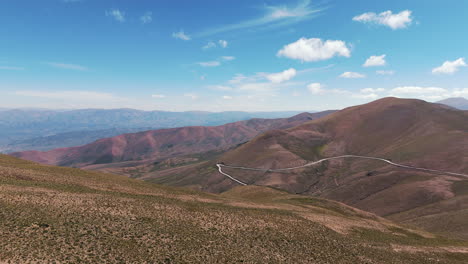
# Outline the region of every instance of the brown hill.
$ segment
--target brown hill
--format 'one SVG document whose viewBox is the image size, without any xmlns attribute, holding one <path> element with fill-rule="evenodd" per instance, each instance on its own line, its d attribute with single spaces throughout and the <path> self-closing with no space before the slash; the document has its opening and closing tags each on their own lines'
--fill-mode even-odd
<svg viewBox="0 0 468 264">
<path fill-rule="evenodd" d="M 289 129 L 269 131 L 257 137 L 246 144 L 226 153 L 218 159 L 228 164 L 269 169 L 298 166 L 320 158 L 351 154 L 386 158 L 398 163 L 468 174 L 468 112 L 460 111 L 418 100 L 386 98 L 364 105 L 351 107 L 319 119 Z M 400 221 L 424 226 L 431 230 L 468 238 L 468 195 L 468 179 L 409 170 L 399 169 L 382 162 L 356 159 L 346 159 L 326 162 L 316 166 L 285 173 L 254 172 L 230 169 L 226 169 L 227 172 L 250 184 L 269 186 L 283 189 L 291 192 L 323 197 L 340 201 L 352 206 Z M 213 166 L 215 162 L 189 167 L 173 168 L 153 174 L 151 181 L 179 186 L 189 186 L 203 190 L 218 192 L 224 191 L 236 186 L 234 182 L 219 174 Z M 441 224 L 446 216 L 450 217 L 452 224 Z"/>
<path fill-rule="evenodd" d="M 291 194 L 269 188 L 252 186 L 235 188 L 220 195 L 216 195 L 146 183 L 120 176 L 76 169 L 40 165 L 0 154 L 0 263 L 370 263 L 466 263 L 468 256 L 468 243 L 433 235 L 429 233 L 401 226 L 376 216 L 337 202 Z"/>
<path fill-rule="evenodd" d="M 233 146 L 247 141 L 262 132 L 272 129 L 282 129 L 292 127 L 311 120 L 325 116 L 334 111 L 326 111 L 317 113 L 303 113 L 290 118 L 272 119 L 254 119 L 232 123 L 220 126 L 208 127 L 188 127 L 154 130 L 129 134 L 125 134 L 110 138 L 102 139 L 90 144 L 78 147 L 64 148 L 44 152 L 36 151 L 27 151 L 10 154 L 13 156 L 45 164 L 63 166 L 84 167 L 99 164 L 104 164 L 127 162 L 131 161 L 130 166 L 158 161 L 173 157 L 216 150 L 221 151 Z"/>
</svg>

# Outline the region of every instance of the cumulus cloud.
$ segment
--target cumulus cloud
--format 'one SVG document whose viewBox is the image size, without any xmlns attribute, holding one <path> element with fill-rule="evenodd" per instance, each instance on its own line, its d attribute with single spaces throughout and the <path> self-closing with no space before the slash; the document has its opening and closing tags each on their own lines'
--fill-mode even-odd
<svg viewBox="0 0 468 264">
<path fill-rule="evenodd" d="M 191 37 L 189 35 L 185 34 L 186 33 L 182 30 L 178 32 L 174 32 L 172 35 L 173 38 L 180 39 L 186 41 L 191 40 Z"/>
<path fill-rule="evenodd" d="M 228 46 L 228 42 L 225 40 L 220 40 L 218 41 L 219 45 L 223 48 L 226 48 Z"/>
<path fill-rule="evenodd" d="M 364 78 L 367 77 L 363 74 L 362 74 L 355 72 L 345 72 L 339 76 L 342 78 Z"/>
<path fill-rule="evenodd" d="M 46 62 L 45 64 L 49 65 L 49 66 L 61 69 L 73 70 L 80 71 L 88 71 L 88 68 L 84 66 L 74 64 L 70 64 L 53 62 Z"/>
<path fill-rule="evenodd" d="M 405 10 L 399 13 L 393 14 L 393 12 L 389 10 L 378 14 L 371 12 L 366 13 L 353 17 L 353 21 L 356 21 L 364 23 L 368 23 L 387 26 L 394 30 L 408 27 L 413 21 L 412 15 L 412 11 L 408 10 Z"/>
<path fill-rule="evenodd" d="M 116 21 L 121 22 L 125 22 L 125 13 L 121 11 L 118 9 L 110 9 L 105 12 L 106 16 L 114 18 Z"/>
<path fill-rule="evenodd" d="M 307 86 L 307 87 L 309 91 L 313 94 L 319 94 L 324 92 L 323 85 L 319 83 L 312 83 Z"/>
<path fill-rule="evenodd" d="M 156 98 L 159 99 L 164 98 L 167 96 L 160 94 L 155 94 L 151 95 L 152 98 Z"/>
<path fill-rule="evenodd" d="M 145 14 L 140 17 L 140 20 L 142 24 L 147 24 L 152 22 L 152 12 L 146 12 Z"/>
<path fill-rule="evenodd" d="M 279 51 L 278 50 L 277 56 L 282 57 L 286 57 L 291 59 L 295 59 L 307 62 L 319 61 L 324 60 L 330 59 L 336 56 L 349 57 L 351 56 L 351 52 L 347 45 L 344 41 L 338 40 L 330 40 L 322 41 L 322 39 L 316 38 L 302 38 L 294 42 L 289 44 L 285 46 Z"/>
<path fill-rule="evenodd" d="M 226 100 L 230 100 L 234 98 L 232 96 L 228 96 L 224 95 L 226 96 L 221 97 Z"/>
<path fill-rule="evenodd" d="M 296 76 L 297 72 L 294 68 L 291 68 L 282 72 L 269 74 L 266 75 L 266 78 L 270 81 L 274 83 L 281 83 L 285 81 L 287 81 L 291 79 L 295 76 Z"/>
<path fill-rule="evenodd" d="M 390 91 L 392 94 L 423 94 L 440 93 L 444 93 L 448 92 L 448 90 L 443 88 L 435 87 L 428 87 L 410 86 L 404 86 L 400 87 L 396 87 Z"/>
<path fill-rule="evenodd" d="M 386 54 L 378 56 L 373 56 L 369 57 L 363 65 L 365 67 L 386 66 L 386 62 L 385 60 Z"/>
<path fill-rule="evenodd" d="M 394 75 L 395 73 L 395 71 L 391 70 L 380 70 L 376 71 L 377 74 L 382 75 Z"/>
<path fill-rule="evenodd" d="M 466 67 L 467 65 L 464 60 L 464 58 L 460 58 L 454 61 L 445 61 L 442 65 L 438 67 L 433 69 L 432 72 L 434 74 L 452 74 L 458 71 L 460 67 Z"/>
</svg>

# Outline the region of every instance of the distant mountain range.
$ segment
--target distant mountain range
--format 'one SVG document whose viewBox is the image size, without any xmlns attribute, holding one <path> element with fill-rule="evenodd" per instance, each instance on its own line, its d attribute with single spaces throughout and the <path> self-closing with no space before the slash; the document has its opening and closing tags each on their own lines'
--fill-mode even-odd
<svg viewBox="0 0 468 264">
<path fill-rule="evenodd" d="M 107 110 L 99 109 L 65 110 L 23 109 L 2 109 L 0 113 L 0 152 L 28 150 L 46 150 L 58 147 L 69 147 L 89 143 L 97 139 L 115 136 L 117 131 L 126 133 L 158 128 L 167 128 L 189 126 L 214 126 L 254 118 L 280 118 L 287 117 L 300 113 L 298 112 L 208 112 L 175 112 L 153 111 L 143 111 L 131 109 L 115 109 Z M 73 137 L 73 134 L 84 135 L 81 137 Z"/>
<path fill-rule="evenodd" d="M 86 167 L 100 163 L 102 168 L 109 164 L 112 168 L 118 163 L 124 163 L 126 167 L 133 166 L 137 164 L 151 164 L 169 158 L 210 151 L 222 151 L 247 141 L 261 133 L 273 129 L 283 129 L 293 127 L 305 122 L 322 117 L 334 111 L 326 111 L 317 113 L 303 113 L 290 118 L 270 119 L 253 119 L 231 123 L 219 126 L 206 127 L 200 126 L 153 130 L 138 133 L 126 134 L 100 140 L 83 146 L 51 150 L 46 152 L 34 151 L 28 151 L 11 154 L 14 156 L 46 164 L 63 166 Z M 131 165 L 125 163 L 130 161 Z"/>
<path fill-rule="evenodd" d="M 443 100 L 437 102 L 437 103 L 446 105 L 462 110 L 468 110 L 468 100 L 462 97 L 458 97 L 454 98 L 450 98 Z"/>
</svg>

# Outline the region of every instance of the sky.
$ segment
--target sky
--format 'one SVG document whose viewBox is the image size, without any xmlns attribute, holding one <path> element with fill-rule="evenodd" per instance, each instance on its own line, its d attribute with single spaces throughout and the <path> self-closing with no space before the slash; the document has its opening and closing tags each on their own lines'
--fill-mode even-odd
<svg viewBox="0 0 468 264">
<path fill-rule="evenodd" d="M 405 98 L 417 98 L 432 102 L 450 97 L 468 97 L 468 15 L 468 1 L 452 0 L 398 0 L 386 1 L 364 0 L 281 0 L 256 1 L 250 0 L 138 0 L 2 0 L 0 6 L 0 108 L 18 107 L 63 109 L 90 108 L 131 108 L 147 110 L 184 111 L 194 110 L 209 111 L 313 111 L 342 108 L 390 96 Z"/>
</svg>

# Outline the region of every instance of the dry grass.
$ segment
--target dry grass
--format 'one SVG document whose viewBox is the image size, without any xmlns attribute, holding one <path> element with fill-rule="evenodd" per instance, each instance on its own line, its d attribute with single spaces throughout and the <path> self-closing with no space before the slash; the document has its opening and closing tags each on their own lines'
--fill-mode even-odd
<svg viewBox="0 0 468 264">
<path fill-rule="evenodd" d="M 465 242 L 447 240 L 439 237 L 427 238 L 375 216 L 335 202 L 298 196 L 267 188 L 257 187 L 237 188 L 221 195 L 208 194 L 187 190 L 160 186 L 109 174 L 89 172 L 73 169 L 44 166 L 0 155 L 0 262 L 11 263 L 53 263 L 238 263 L 465 263 L 468 257 L 464 251 L 468 246 Z M 457 252 L 444 250 L 449 247 L 457 248 Z"/>
</svg>

